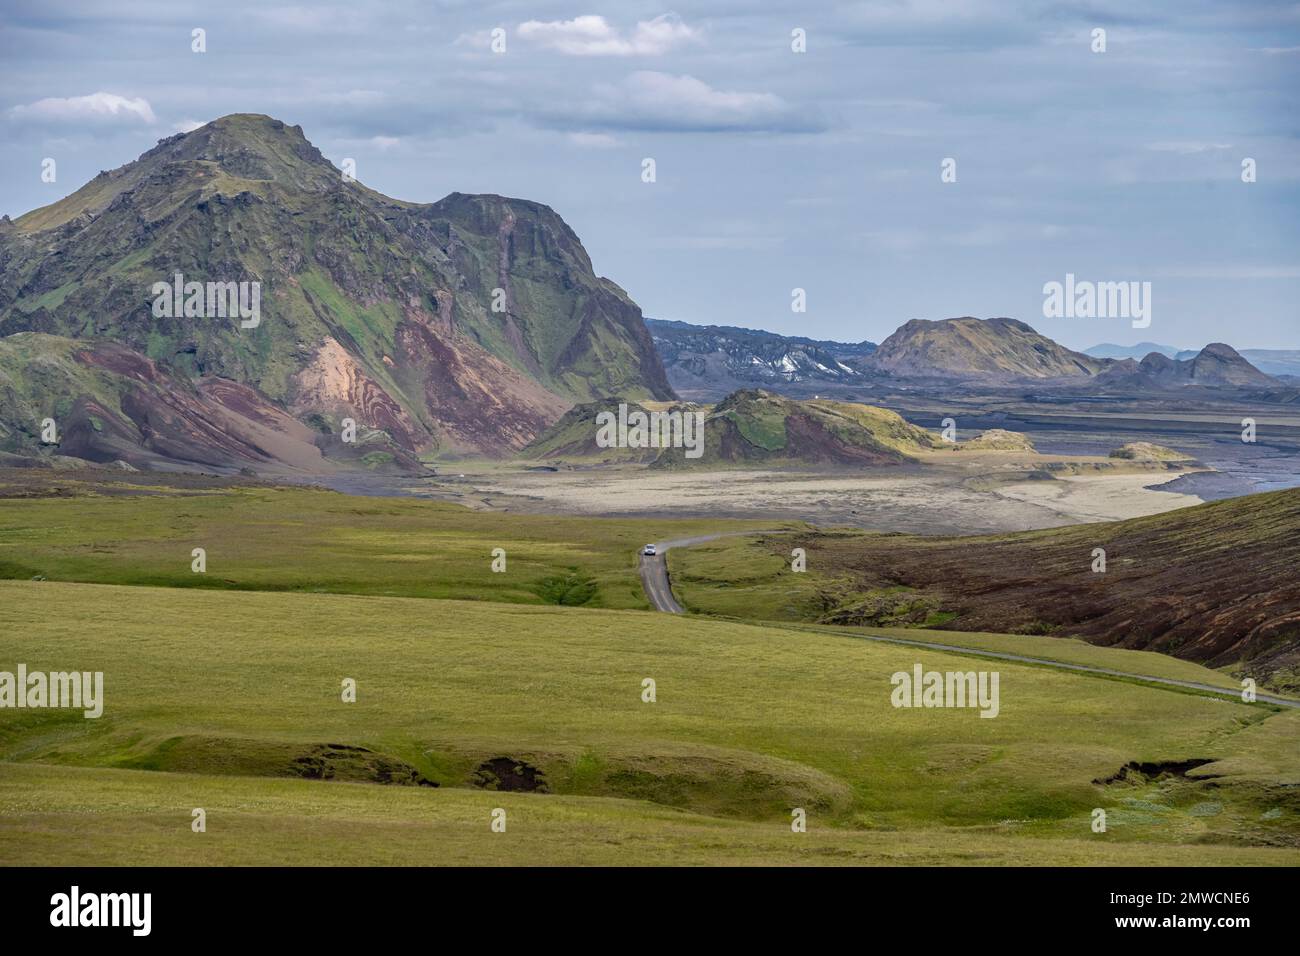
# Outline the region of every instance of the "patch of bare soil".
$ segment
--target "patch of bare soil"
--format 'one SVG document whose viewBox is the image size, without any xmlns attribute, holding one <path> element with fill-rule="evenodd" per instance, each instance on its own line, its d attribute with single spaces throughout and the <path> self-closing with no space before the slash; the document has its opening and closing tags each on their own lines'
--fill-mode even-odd
<svg viewBox="0 0 1300 956">
<path fill-rule="evenodd" d="M 1093 780 L 1093 784 L 1106 785 L 1129 782 L 1143 783 L 1163 777 L 1176 777 L 1185 778 L 1190 771 L 1214 762 L 1212 758 L 1194 758 L 1180 761 L 1148 762 L 1128 762 L 1114 774 L 1106 778 Z M 1213 775 L 1208 775 L 1200 779 L 1207 779 Z"/>
<path fill-rule="evenodd" d="M 471 780 L 472 784 L 483 789 L 512 792 L 549 792 L 544 773 L 537 768 L 523 761 L 504 756 L 490 759 L 480 764 L 476 769 Z"/>
<path fill-rule="evenodd" d="M 299 776 L 309 779 L 371 782 L 383 784 L 437 787 L 437 783 L 426 779 L 413 767 L 397 759 L 363 747 L 339 744 L 319 744 L 294 760 L 294 769 Z"/>
</svg>

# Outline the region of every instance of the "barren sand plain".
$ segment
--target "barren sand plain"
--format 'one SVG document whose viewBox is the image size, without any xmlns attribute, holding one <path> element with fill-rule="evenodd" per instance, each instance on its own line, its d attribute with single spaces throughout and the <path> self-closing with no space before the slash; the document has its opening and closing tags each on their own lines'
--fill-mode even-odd
<svg viewBox="0 0 1300 956">
<path fill-rule="evenodd" d="M 921 464 L 861 469 L 739 469 L 712 471 L 671 471 L 631 465 L 592 466 L 548 471 L 520 465 L 464 463 L 410 490 L 416 494 L 449 499 L 474 508 L 548 514 L 687 517 L 702 516 L 805 520 L 822 526 L 849 525 L 875 530 L 930 534 L 996 533 L 1137 517 L 1201 503 L 1195 495 L 1161 491 L 1159 487 L 1189 472 L 1118 464 L 1101 459 L 988 452 L 961 456 L 934 455 Z"/>
</svg>

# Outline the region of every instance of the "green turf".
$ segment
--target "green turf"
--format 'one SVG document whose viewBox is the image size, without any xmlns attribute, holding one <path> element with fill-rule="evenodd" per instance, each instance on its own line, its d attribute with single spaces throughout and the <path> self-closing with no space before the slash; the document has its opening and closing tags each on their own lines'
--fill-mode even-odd
<svg viewBox="0 0 1300 956">
<path fill-rule="evenodd" d="M 787 825 L 700 817 L 645 803 L 575 797 L 552 797 L 243 778 L 207 778 L 190 775 L 0 763 L 0 860 L 11 865 L 239 865 L 866 865 L 1151 865 L 1217 866 L 1296 865 L 1296 850 L 1214 845 L 1165 845 L 1154 858 L 1148 846 L 1096 837 L 1047 840 L 1020 836 L 1006 826 L 928 831 L 849 830 L 819 826 L 814 816 L 806 834 L 793 834 Z M 191 810 L 200 806 L 207 812 L 207 832 L 191 832 Z M 506 810 L 506 832 L 489 832 L 490 814 L 498 808 Z"/>
<path fill-rule="evenodd" d="M 139 860 L 150 847 L 172 862 L 638 862 L 638 848 L 658 862 L 866 861 L 993 862 L 1297 862 L 1300 715 L 1126 683 L 809 632 L 647 613 L 376 597 L 115 587 L 48 582 L 0 582 L 0 668 L 103 670 L 106 708 L 99 721 L 54 711 L 0 711 L 0 860 L 18 861 L 63 844 L 97 862 Z M 910 710 L 891 707 L 889 675 L 918 663 L 936 670 L 997 669 L 1001 675 L 1001 714 L 989 721 L 972 710 Z M 296 758 L 327 744 L 368 748 L 360 773 L 382 761 L 411 768 L 441 788 L 294 780 Z M 475 766 L 498 755 L 529 762 L 544 772 L 549 794 L 499 794 L 471 788 Z M 1218 761 L 1183 777 L 1098 785 L 1126 763 L 1193 759 Z M 209 804 L 230 814 L 229 826 L 199 852 L 189 840 L 188 809 Z M 818 833 L 799 849 L 790 845 L 790 808 L 805 807 Z M 507 839 L 488 830 L 485 812 L 506 804 L 520 811 Z M 1095 806 L 1112 815 L 1109 833 L 1094 836 L 1087 825 Z M 357 703 L 339 700 L 344 677 L 357 680 Z M 645 677 L 657 681 L 657 703 L 640 700 Z"/>
<path fill-rule="evenodd" d="M 358 497 L 305 488 L 233 488 L 196 492 L 139 494 L 133 496 L 0 499 L 0 577 L 194 588 L 302 591 L 484 600 L 515 603 L 581 603 L 591 607 L 648 608 L 636 571 L 636 553 L 647 541 L 758 527 L 764 523 L 709 520 L 578 519 L 475 512 L 456 505 L 426 500 Z M 206 550 L 206 573 L 192 572 L 192 549 Z M 505 549 L 505 572 L 491 570 L 496 548 Z"/>
</svg>

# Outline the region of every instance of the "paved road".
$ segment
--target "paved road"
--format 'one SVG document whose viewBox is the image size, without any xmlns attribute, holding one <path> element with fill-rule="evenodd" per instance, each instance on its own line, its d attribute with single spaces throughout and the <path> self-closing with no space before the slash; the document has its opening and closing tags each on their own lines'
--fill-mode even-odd
<svg viewBox="0 0 1300 956">
<path fill-rule="evenodd" d="M 685 611 L 676 600 L 672 592 L 668 576 L 665 553 L 675 547 L 686 547 L 723 538 L 768 533 L 772 532 L 757 530 L 690 537 L 656 543 L 657 556 L 639 555 L 639 570 L 645 593 L 655 609 L 663 612 L 681 614 Z"/>
<path fill-rule="evenodd" d="M 866 640 L 903 645 L 1036 665 L 1065 670 L 1129 679 L 1205 692 L 1237 701 L 1241 700 L 1240 691 L 1191 681 L 1144 675 L 1104 668 L 928 641 L 902 638 L 845 630 L 841 634 Z M 675 547 L 686 547 L 722 538 L 776 532 L 748 531 L 694 537 L 656 543 L 657 555 L 653 557 L 640 555 L 640 574 L 646 595 L 656 610 L 677 614 L 685 613 L 673 595 L 666 567 L 665 552 Z M 1299 709 L 1300 701 L 1257 693 L 1258 702 Z M 774 625 L 790 629 L 829 633 L 795 625 Z"/>
</svg>

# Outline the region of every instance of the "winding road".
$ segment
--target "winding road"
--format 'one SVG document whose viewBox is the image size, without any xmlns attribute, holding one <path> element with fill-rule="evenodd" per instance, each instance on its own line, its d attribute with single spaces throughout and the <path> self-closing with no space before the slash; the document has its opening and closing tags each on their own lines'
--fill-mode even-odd
<svg viewBox="0 0 1300 956">
<path fill-rule="evenodd" d="M 1105 668 L 948 644 L 873 634 L 846 630 L 838 632 L 847 637 L 1028 664 L 1198 691 L 1241 702 L 1241 691 L 1191 681 L 1137 674 Z M 657 554 L 653 556 L 639 555 L 640 575 L 647 598 L 656 610 L 681 615 L 685 611 L 673 595 L 668 574 L 665 555 L 668 550 L 695 545 L 723 538 L 775 533 L 777 531 L 744 531 L 691 537 L 655 543 Z M 1257 692 L 1256 702 L 1292 708 L 1300 708 L 1300 701 Z M 753 622 L 762 625 L 823 634 L 831 632 L 794 625 Z"/>
<path fill-rule="evenodd" d="M 654 557 L 639 553 L 639 570 L 645 593 L 655 610 L 682 615 L 684 610 L 674 597 L 669 580 L 665 556 L 667 551 L 676 547 L 686 547 L 723 538 L 769 533 L 761 530 L 698 536 L 654 543 L 657 553 Z"/>
</svg>

